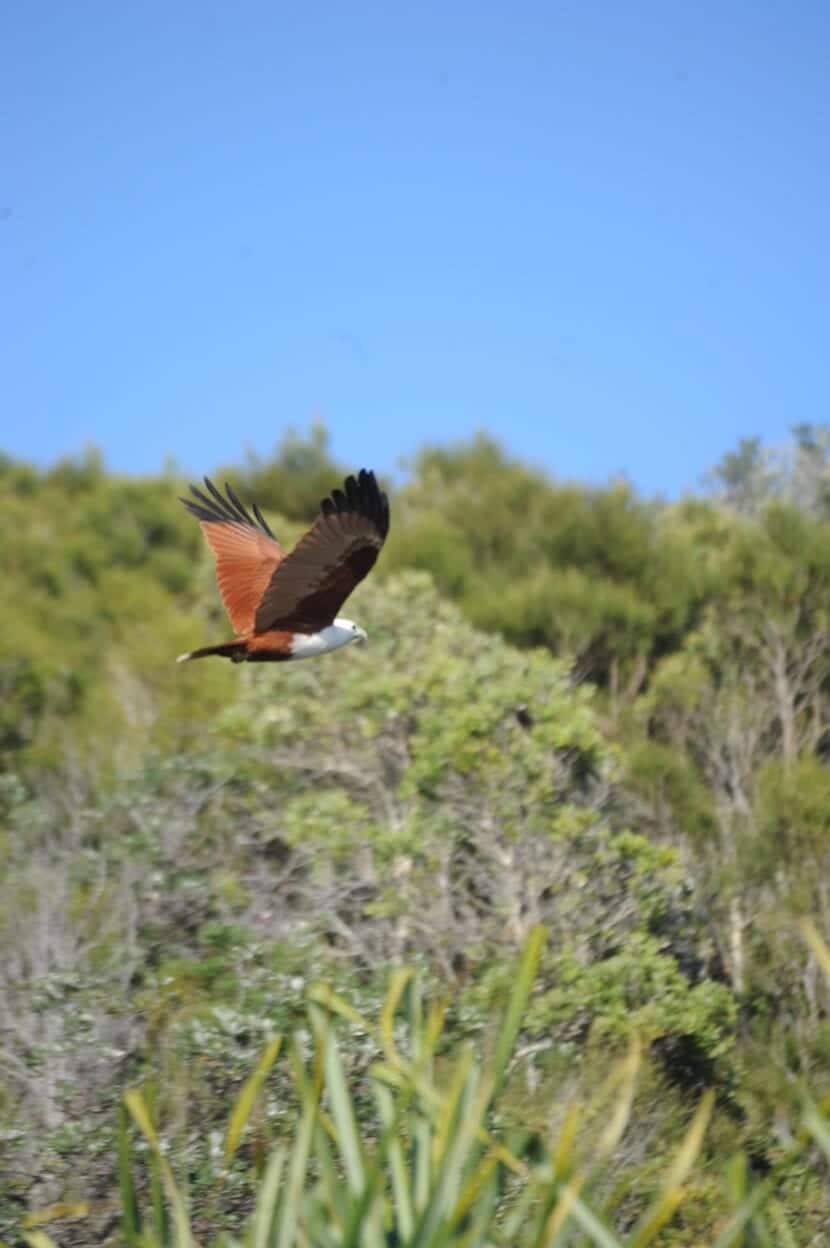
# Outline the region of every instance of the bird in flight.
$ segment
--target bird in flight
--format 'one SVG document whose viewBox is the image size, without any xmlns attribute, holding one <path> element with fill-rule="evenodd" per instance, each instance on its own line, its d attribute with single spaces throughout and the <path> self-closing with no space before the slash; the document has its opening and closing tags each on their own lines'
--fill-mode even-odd
<svg viewBox="0 0 830 1248">
<path fill-rule="evenodd" d="M 337 614 L 345 600 L 374 565 L 389 530 L 389 503 L 371 471 L 361 470 L 356 477 L 351 475 L 320 504 L 320 512 L 311 527 L 288 554 L 281 548 L 255 502 L 250 516 L 230 486 L 225 484 L 226 497 L 205 477 L 206 494 L 191 484 L 190 490 L 196 500 L 180 499 L 198 521 L 216 560 L 216 577 L 222 599 L 237 639 L 197 649 L 179 656 L 178 662 L 216 655 L 238 662 L 272 662 L 311 658 L 367 637 L 362 627 Z"/>
</svg>

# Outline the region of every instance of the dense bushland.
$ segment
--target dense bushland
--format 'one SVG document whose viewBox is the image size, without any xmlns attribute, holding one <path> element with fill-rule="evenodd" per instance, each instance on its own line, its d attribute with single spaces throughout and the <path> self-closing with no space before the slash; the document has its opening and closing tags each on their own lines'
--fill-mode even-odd
<svg viewBox="0 0 830 1248">
<path fill-rule="evenodd" d="M 556 481 L 508 457 L 489 440 L 423 452 L 396 493 L 388 550 L 349 608 L 370 632 L 370 645 L 290 667 L 174 666 L 177 652 L 228 635 L 199 531 L 175 499 L 183 484 L 174 469 L 148 481 L 115 477 L 93 452 L 45 471 L 0 460 L 4 594 L 0 620 L 0 1232 L 53 1201 L 92 1200 L 99 1222 L 66 1223 L 59 1243 L 117 1242 L 117 1104 L 126 1087 L 152 1088 L 153 1114 L 195 1202 L 215 1176 L 215 1141 L 269 1034 L 302 1028 L 310 982 L 323 978 L 368 1016 L 379 1010 L 395 967 L 418 966 L 426 990 L 448 1000 L 442 1044 L 449 1059 L 466 1039 L 485 1048 L 511 992 L 517 949 L 539 922 L 549 932 L 501 1108 L 502 1124 L 545 1135 L 576 1101 L 588 1105 L 634 1038 L 645 1055 L 626 1127 L 609 1158 L 609 1184 L 624 1175 L 626 1200 L 612 1203 L 618 1230 L 629 1230 L 647 1207 L 706 1087 L 716 1094 L 696 1192 L 658 1242 L 684 1244 L 714 1237 L 729 1208 L 726 1163 L 742 1152 L 757 1175 L 774 1174 L 778 1213 L 799 1245 L 824 1241 L 830 1184 L 818 1154 L 786 1160 L 805 1085 L 821 1095 L 830 1080 L 829 989 L 796 923 L 807 914 L 830 936 L 827 859 L 830 781 L 825 759 L 830 708 L 830 497 L 826 430 L 797 427 L 792 446 L 774 454 L 749 440 L 717 467 L 702 495 L 670 504 L 640 498 L 622 481 L 597 490 Z M 222 474 L 267 509 L 281 538 L 292 540 L 338 475 L 321 431 Z M 229 1227 L 253 1197 L 241 1175 L 213 1211 Z M 358 1033 L 340 1036 L 348 1069 L 360 1080 L 373 1051 Z M 277 1083 L 267 1109 L 271 1131 L 287 1129 L 292 1109 Z"/>
</svg>

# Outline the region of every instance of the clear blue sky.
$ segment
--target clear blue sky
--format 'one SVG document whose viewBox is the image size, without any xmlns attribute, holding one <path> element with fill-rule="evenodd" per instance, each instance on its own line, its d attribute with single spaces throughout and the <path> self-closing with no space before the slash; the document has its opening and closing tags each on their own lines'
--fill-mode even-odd
<svg viewBox="0 0 830 1248">
<path fill-rule="evenodd" d="M 558 475 L 600 480 L 622 470 L 647 492 L 681 490 L 746 433 L 779 442 L 794 421 L 830 419 L 830 4 L 757 0 L 446 4 L 114 3 L 34 0 L 5 7 L 0 26 L 0 448 L 44 462 L 95 441 L 118 470 L 154 470 L 170 452 L 192 473 L 241 457 L 246 445 L 267 452 L 289 423 L 303 427 L 317 413 L 329 424 L 338 458 L 387 470 L 424 441 L 465 436 L 482 426 Z"/>
</svg>

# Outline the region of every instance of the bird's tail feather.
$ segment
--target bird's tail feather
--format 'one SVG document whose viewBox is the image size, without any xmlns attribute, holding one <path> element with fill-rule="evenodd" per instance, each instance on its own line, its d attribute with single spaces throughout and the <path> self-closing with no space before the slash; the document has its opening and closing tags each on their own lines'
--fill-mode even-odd
<svg viewBox="0 0 830 1248">
<path fill-rule="evenodd" d="M 244 658 L 246 651 L 246 643 L 242 641 L 234 641 L 200 648 L 178 656 L 176 663 L 212 656 L 226 657 L 238 662 Z"/>
</svg>

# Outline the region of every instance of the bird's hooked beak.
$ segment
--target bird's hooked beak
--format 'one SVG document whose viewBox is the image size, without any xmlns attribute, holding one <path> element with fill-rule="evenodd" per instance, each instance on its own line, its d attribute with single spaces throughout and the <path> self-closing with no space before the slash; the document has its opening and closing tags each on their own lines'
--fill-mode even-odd
<svg viewBox="0 0 830 1248">
<path fill-rule="evenodd" d="M 361 644 L 367 642 L 368 638 L 367 633 L 362 628 L 358 626 L 356 632 L 357 636 L 356 637 L 357 641 Z"/>
</svg>

